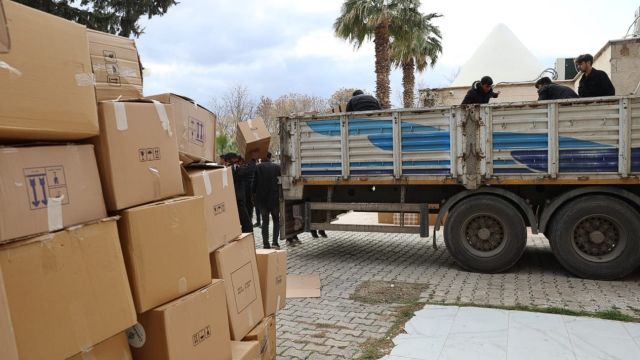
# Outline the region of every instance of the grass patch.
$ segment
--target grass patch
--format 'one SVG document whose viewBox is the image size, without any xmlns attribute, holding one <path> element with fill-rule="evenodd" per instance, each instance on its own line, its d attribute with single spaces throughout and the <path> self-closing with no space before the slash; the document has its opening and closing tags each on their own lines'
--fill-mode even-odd
<svg viewBox="0 0 640 360">
<path fill-rule="evenodd" d="M 361 282 L 357 287 L 355 291 L 350 297 L 350 299 L 356 301 L 367 304 L 404 304 L 418 301 L 420 294 L 427 289 L 426 284 L 398 282 L 384 281 L 375 281 L 374 280 Z"/>
<path fill-rule="evenodd" d="M 425 303 L 417 301 L 412 301 L 401 305 L 397 310 L 397 316 L 393 324 L 381 339 L 369 339 L 361 345 L 362 353 L 358 359 L 361 360 L 375 360 L 379 359 L 390 352 L 394 346 L 392 339 L 404 331 L 404 325 L 414 316 L 415 312 L 423 308 Z"/>
</svg>

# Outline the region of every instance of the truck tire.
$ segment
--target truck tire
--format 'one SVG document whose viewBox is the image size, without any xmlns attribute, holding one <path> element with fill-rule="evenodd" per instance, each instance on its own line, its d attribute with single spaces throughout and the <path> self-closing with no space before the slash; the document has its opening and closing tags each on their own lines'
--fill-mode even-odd
<svg viewBox="0 0 640 360">
<path fill-rule="evenodd" d="M 592 279 L 610 280 L 624 277 L 640 265 L 640 223 L 638 211 L 623 201 L 606 195 L 590 195 L 575 200 L 563 206 L 554 216 L 550 239 L 552 251 L 559 262 L 570 272 L 577 276 Z"/>
<path fill-rule="evenodd" d="M 513 266 L 520 258 L 525 250 L 527 233 L 524 221 L 517 209 L 508 202 L 499 197 L 480 195 L 469 198 L 458 204 L 450 211 L 449 216 L 445 224 L 444 235 L 445 244 L 450 254 L 462 268 L 472 271 L 488 273 L 494 273 L 504 271 Z"/>
</svg>

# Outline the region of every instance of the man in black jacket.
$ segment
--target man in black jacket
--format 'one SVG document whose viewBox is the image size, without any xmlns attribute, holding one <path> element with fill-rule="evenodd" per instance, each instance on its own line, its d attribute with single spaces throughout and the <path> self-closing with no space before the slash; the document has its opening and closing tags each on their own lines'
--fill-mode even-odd
<svg viewBox="0 0 640 360">
<path fill-rule="evenodd" d="M 461 104 L 463 105 L 468 104 L 487 104 L 491 98 L 497 98 L 500 92 L 493 92 L 493 81 L 491 77 L 487 76 L 483 76 L 480 81 L 475 81 L 472 85 L 471 89 L 469 89 Z"/>
<path fill-rule="evenodd" d="M 578 93 L 580 97 L 590 97 L 615 96 L 615 88 L 608 76 L 604 71 L 596 69 L 592 67 L 593 61 L 593 56 L 589 54 L 583 54 L 576 58 L 575 63 L 579 70 L 583 74 L 579 82 Z"/>
<path fill-rule="evenodd" d="M 278 249 L 280 248 L 278 241 L 279 235 L 279 200 L 280 196 L 279 179 L 281 173 L 281 169 L 279 165 L 271 162 L 271 153 L 268 153 L 267 158 L 257 165 L 254 182 L 254 191 L 257 199 L 256 203 L 259 204 L 262 218 L 262 232 L 263 244 L 265 249 L 273 248 Z M 272 245 L 269 244 L 269 215 L 271 215 L 273 222 L 273 230 Z"/>
<path fill-rule="evenodd" d="M 346 112 L 358 111 L 377 110 L 381 110 L 382 108 L 379 102 L 376 98 L 371 95 L 366 94 L 361 90 L 357 90 L 353 92 L 352 97 L 349 101 L 346 108 Z"/>
<path fill-rule="evenodd" d="M 535 86 L 539 95 L 538 100 L 549 100 L 562 99 L 577 98 L 579 97 L 574 90 L 567 86 L 559 85 L 553 83 L 549 77 L 544 77 L 536 81 Z"/>
<path fill-rule="evenodd" d="M 247 212 L 246 203 L 246 191 L 247 177 L 248 173 L 246 167 L 240 165 L 240 156 L 234 153 L 229 153 L 225 155 L 226 161 L 232 169 L 232 173 L 233 177 L 238 213 L 241 225 L 241 229 L 243 233 L 249 233 L 253 232 L 253 229 L 250 218 Z"/>
</svg>

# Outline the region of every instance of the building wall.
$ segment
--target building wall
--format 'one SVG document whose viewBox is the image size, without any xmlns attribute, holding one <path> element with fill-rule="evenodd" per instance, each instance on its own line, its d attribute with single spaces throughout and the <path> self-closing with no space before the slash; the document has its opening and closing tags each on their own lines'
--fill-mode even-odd
<svg viewBox="0 0 640 360">
<path fill-rule="evenodd" d="M 599 52 L 594 55 L 594 67 L 604 71 L 609 75 L 616 89 L 616 95 L 626 95 L 633 94 L 638 88 L 640 84 L 640 39 L 634 37 L 633 39 L 615 40 L 608 42 Z M 471 84 L 465 87 L 455 87 L 420 90 L 421 105 L 426 107 L 459 105 L 462 101 Z M 499 97 L 490 101 L 492 103 L 514 102 L 521 101 L 537 101 L 537 92 L 532 82 L 514 83 L 496 84 L 495 91 L 502 91 Z M 556 81 L 556 83 L 572 87 L 577 91 L 580 74 L 574 80 Z"/>
</svg>

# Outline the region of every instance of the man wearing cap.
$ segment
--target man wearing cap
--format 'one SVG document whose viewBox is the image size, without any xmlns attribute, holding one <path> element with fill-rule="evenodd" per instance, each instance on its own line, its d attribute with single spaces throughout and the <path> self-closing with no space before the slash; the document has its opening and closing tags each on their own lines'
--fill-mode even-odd
<svg viewBox="0 0 640 360">
<path fill-rule="evenodd" d="M 356 90 L 352 93 L 352 97 L 347 104 L 346 110 L 347 112 L 358 111 L 381 110 L 382 108 L 378 100 L 374 96 L 366 94 L 361 90 Z"/>
<path fill-rule="evenodd" d="M 606 72 L 592 68 L 593 60 L 593 56 L 589 54 L 583 54 L 576 58 L 575 63 L 578 69 L 583 74 L 579 82 L 578 93 L 580 97 L 590 97 L 615 96 L 615 88 Z"/>
<path fill-rule="evenodd" d="M 471 89 L 469 89 L 461 104 L 463 105 L 470 104 L 487 104 L 491 98 L 497 98 L 500 92 L 493 92 L 493 81 L 491 77 L 487 76 L 483 76 L 480 81 L 475 81 L 472 85 Z"/>
<path fill-rule="evenodd" d="M 553 83 L 549 77 L 544 77 L 536 81 L 535 86 L 537 90 L 538 94 L 538 100 L 549 100 L 562 99 L 577 98 L 579 97 L 573 89 L 567 86 L 560 85 Z"/>
</svg>

